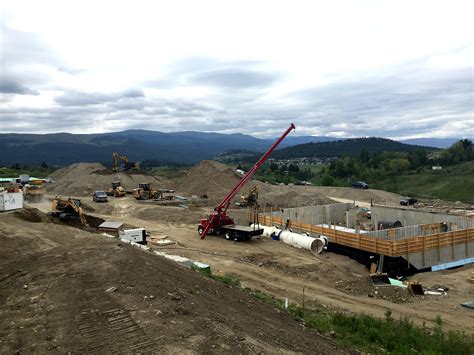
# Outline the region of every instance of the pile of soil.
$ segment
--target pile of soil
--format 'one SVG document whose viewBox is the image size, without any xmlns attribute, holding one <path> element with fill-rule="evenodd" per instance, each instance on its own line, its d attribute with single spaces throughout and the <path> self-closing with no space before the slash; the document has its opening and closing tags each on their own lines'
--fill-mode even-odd
<svg viewBox="0 0 474 355">
<path fill-rule="evenodd" d="M 139 183 L 151 183 L 153 188 L 166 188 L 167 182 L 163 179 L 153 176 L 144 174 L 143 172 L 113 172 L 107 169 L 102 165 L 98 163 L 78 163 L 58 170 L 51 175 L 53 182 L 47 186 L 46 191 L 51 194 L 57 194 L 79 196 L 87 196 L 98 190 L 105 190 L 110 188 L 113 181 L 120 181 L 125 190 L 137 188 Z"/>
<path fill-rule="evenodd" d="M 35 223 L 43 222 L 47 222 L 48 218 L 45 213 L 42 212 L 36 208 L 28 208 L 26 207 L 22 209 L 14 212 L 14 215 L 18 218 L 25 221 Z"/>
<path fill-rule="evenodd" d="M 190 169 L 182 181 L 177 185 L 176 190 L 190 196 L 195 195 L 199 196 L 205 194 L 211 199 L 222 199 L 238 182 L 241 178 L 241 175 L 236 172 L 230 167 L 224 164 L 214 161 L 204 160 L 199 164 Z"/>
<path fill-rule="evenodd" d="M 206 194 L 209 198 L 211 204 L 224 198 L 229 191 L 241 180 L 242 176 L 232 168 L 224 164 L 213 161 L 203 161 L 191 169 L 175 189 L 188 196 Z M 283 208 L 327 204 L 335 202 L 318 192 L 309 192 L 308 189 L 302 186 L 278 186 L 265 183 L 259 181 L 251 180 L 246 185 L 234 198 L 234 202 L 239 200 L 241 195 L 247 193 L 249 189 L 255 185 L 258 187 L 259 193 L 258 202 L 260 206 L 272 206 L 276 208 Z"/>
</svg>

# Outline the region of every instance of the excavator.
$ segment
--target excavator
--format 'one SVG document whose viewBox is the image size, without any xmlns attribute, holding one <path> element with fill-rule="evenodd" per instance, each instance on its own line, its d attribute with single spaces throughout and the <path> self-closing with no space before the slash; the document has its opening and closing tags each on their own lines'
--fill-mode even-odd
<svg viewBox="0 0 474 355">
<path fill-rule="evenodd" d="M 236 185 L 213 210 L 206 218 L 201 219 L 197 229 L 199 235 L 201 239 L 204 239 L 207 233 L 225 235 L 226 239 L 231 240 L 249 240 L 254 236 L 260 235 L 263 233 L 263 229 L 258 229 L 247 226 L 236 225 L 233 219 L 227 215 L 227 210 L 232 200 L 236 195 L 250 179 L 254 174 L 268 158 L 285 137 L 289 134 L 291 130 L 295 129 L 295 126 L 292 122 L 289 127 L 281 136 L 255 164 L 242 178 Z"/>
<path fill-rule="evenodd" d="M 112 187 L 106 191 L 107 196 L 124 197 L 126 193 L 125 189 L 121 186 L 121 182 L 119 181 L 115 181 L 111 183 L 112 185 Z"/>
<path fill-rule="evenodd" d="M 248 192 L 247 195 L 241 195 L 239 205 L 243 207 L 252 206 L 256 205 L 257 204 L 258 196 L 258 188 L 255 184 Z"/>
<path fill-rule="evenodd" d="M 112 170 L 115 172 L 122 170 L 122 171 L 139 170 L 140 166 L 139 167 L 140 163 L 138 162 L 131 162 L 129 161 L 127 156 L 114 152 L 113 154 L 112 152 L 113 160 L 113 165 Z M 123 168 L 120 167 L 120 161 L 124 161 L 124 165 Z"/>
<path fill-rule="evenodd" d="M 61 196 L 57 196 L 52 200 L 51 211 L 47 214 L 53 217 L 59 217 L 60 220 L 65 221 L 79 219 L 85 228 L 89 228 L 90 227 L 86 219 L 81 206 L 81 200 L 72 198 L 62 198 Z"/>
</svg>

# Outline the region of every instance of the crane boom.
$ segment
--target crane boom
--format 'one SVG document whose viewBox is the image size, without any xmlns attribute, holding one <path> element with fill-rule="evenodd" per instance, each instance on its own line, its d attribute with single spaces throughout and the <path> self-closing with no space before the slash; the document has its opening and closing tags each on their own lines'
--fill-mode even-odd
<svg viewBox="0 0 474 355">
<path fill-rule="evenodd" d="M 228 206 L 231 201 L 235 196 L 237 194 L 260 167 L 268 158 L 270 155 L 287 135 L 289 134 L 291 130 L 296 128 L 293 123 L 290 126 L 283 134 L 268 150 L 259 160 L 244 176 L 239 182 L 227 195 L 222 201 L 214 210 L 219 211 L 223 209 L 226 210 Z"/>
<path fill-rule="evenodd" d="M 289 127 L 281 136 L 253 166 L 236 185 L 214 209 L 214 210 L 207 220 L 201 220 L 200 226 L 201 230 L 200 235 L 203 240 L 211 228 L 214 229 L 218 228 L 224 224 L 228 224 L 232 221 L 226 214 L 227 209 L 231 201 L 235 196 L 243 187 L 260 167 L 268 158 L 285 137 L 289 134 L 292 129 L 295 129 L 295 126 L 292 122 Z"/>
</svg>

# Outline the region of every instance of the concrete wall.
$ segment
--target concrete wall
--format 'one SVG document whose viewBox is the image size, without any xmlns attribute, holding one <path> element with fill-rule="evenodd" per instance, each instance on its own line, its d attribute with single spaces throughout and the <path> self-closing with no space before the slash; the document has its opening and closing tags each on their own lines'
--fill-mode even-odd
<svg viewBox="0 0 474 355">
<path fill-rule="evenodd" d="M 272 211 L 273 216 L 282 218 L 285 220 L 289 218 L 290 220 L 297 221 L 304 223 L 309 223 L 314 225 L 323 224 L 346 224 L 346 212 L 350 209 L 354 207 L 353 203 L 339 203 L 337 204 L 314 206 L 291 208 L 287 208 L 282 210 Z"/>
<path fill-rule="evenodd" d="M 442 222 L 451 223 L 453 229 L 461 229 L 474 228 L 474 219 L 467 218 L 448 214 L 444 214 L 432 212 L 427 212 L 409 208 L 400 208 L 377 206 L 372 206 L 371 210 L 372 212 L 372 221 L 376 227 L 380 221 L 389 221 L 391 222 L 400 221 L 403 226 L 411 226 L 423 224 L 428 224 Z"/>
<path fill-rule="evenodd" d="M 357 223 L 358 221 L 357 215 L 360 211 L 360 210 L 356 208 L 352 208 L 346 212 L 346 226 L 349 228 L 357 229 L 359 227 Z"/>
<path fill-rule="evenodd" d="M 460 265 L 471 262 L 473 262 L 468 260 L 474 258 L 474 243 L 470 242 L 470 243 L 456 245 L 452 247 L 446 247 L 438 249 L 434 249 L 422 252 L 415 253 L 411 253 L 402 257 L 418 269 L 422 269 L 439 265 L 458 261 Z"/>
</svg>

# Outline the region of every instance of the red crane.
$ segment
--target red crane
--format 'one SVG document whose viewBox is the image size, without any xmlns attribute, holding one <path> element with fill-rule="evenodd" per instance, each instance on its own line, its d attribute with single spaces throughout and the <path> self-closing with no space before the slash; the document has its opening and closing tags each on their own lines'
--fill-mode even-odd
<svg viewBox="0 0 474 355">
<path fill-rule="evenodd" d="M 214 210 L 207 219 L 201 219 L 200 224 L 198 227 L 198 232 L 203 240 L 210 230 L 213 232 L 220 232 L 224 229 L 230 229 L 232 234 L 240 232 L 249 238 L 243 238 L 245 239 L 250 239 L 252 235 L 248 236 L 249 233 L 241 228 L 236 228 L 234 222 L 226 213 L 226 212 L 231 201 L 235 196 L 250 179 L 253 175 L 268 158 L 285 137 L 289 134 L 292 129 L 295 129 L 293 122 L 290 126 L 282 135 L 241 179 L 238 183 L 214 209 Z"/>
</svg>

